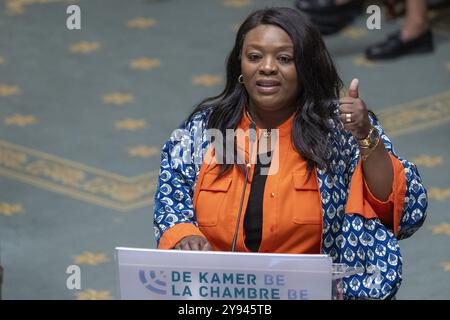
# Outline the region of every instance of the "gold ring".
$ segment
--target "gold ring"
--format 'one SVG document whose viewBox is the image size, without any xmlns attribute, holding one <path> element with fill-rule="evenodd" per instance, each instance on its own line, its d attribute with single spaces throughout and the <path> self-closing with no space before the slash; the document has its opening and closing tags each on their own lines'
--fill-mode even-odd
<svg viewBox="0 0 450 320">
<path fill-rule="evenodd" d="M 352 114 L 351 113 L 347 113 L 346 116 L 346 122 L 348 123 L 352 122 Z"/>
</svg>

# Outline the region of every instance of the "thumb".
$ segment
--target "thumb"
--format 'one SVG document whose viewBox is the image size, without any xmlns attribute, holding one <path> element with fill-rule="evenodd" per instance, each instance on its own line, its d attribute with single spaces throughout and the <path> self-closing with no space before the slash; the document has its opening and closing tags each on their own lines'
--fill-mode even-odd
<svg viewBox="0 0 450 320">
<path fill-rule="evenodd" d="M 358 98 L 359 96 L 359 80 L 355 78 L 356 79 L 353 79 L 350 85 L 349 90 L 349 96 L 353 98 Z"/>
</svg>

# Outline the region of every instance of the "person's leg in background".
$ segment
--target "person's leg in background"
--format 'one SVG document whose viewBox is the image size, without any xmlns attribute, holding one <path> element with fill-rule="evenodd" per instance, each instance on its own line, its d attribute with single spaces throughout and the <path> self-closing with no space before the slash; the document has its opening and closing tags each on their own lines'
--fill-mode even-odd
<svg viewBox="0 0 450 320">
<path fill-rule="evenodd" d="M 402 29 L 402 41 L 408 41 L 414 39 L 423 34 L 430 29 L 430 24 L 428 16 L 427 4 L 427 0 L 407 0 L 406 7 L 406 19 L 405 24 Z"/>
<path fill-rule="evenodd" d="M 366 55 L 368 59 L 376 60 L 381 59 L 390 59 L 413 53 L 423 53 L 432 52 L 434 48 L 433 41 L 433 36 L 431 31 L 426 0 L 406 0 L 406 16 L 404 25 L 401 31 L 388 37 L 388 39 L 380 43 L 370 46 L 366 51 Z"/>
</svg>

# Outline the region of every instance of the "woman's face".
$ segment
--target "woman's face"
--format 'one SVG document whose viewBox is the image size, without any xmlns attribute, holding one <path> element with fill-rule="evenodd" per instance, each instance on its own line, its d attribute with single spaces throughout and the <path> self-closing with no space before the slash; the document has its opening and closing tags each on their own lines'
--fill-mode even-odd
<svg viewBox="0 0 450 320">
<path fill-rule="evenodd" d="M 248 32 L 244 40 L 241 61 L 241 69 L 245 86 L 250 98 L 250 103 L 256 107 L 265 111 L 275 111 L 288 108 L 295 108 L 295 104 L 299 93 L 299 89 L 297 77 L 297 72 L 294 59 L 294 49 L 293 44 L 288 34 L 282 29 L 276 26 L 270 25 L 260 25 Z"/>
</svg>

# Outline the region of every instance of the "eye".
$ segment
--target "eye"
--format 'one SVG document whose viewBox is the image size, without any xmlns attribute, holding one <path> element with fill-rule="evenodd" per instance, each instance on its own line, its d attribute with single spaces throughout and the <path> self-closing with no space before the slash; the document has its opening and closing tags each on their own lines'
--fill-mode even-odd
<svg viewBox="0 0 450 320">
<path fill-rule="evenodd" d="M 288 64 L 293 62 L 293 58 L 289 57 L 291 56 L 282 55 L 284 56 L 279 56 L 278 59 L 280 62 L 280 63 L 284 64 Z"/>
<path fill-rule="evenodd" d="M 256 60 L 260 59 L 260 55 L 258 54 L 252 53 L 248 55 L 248 59 L 251 61 L 258 61 Z"/>
</svg>

